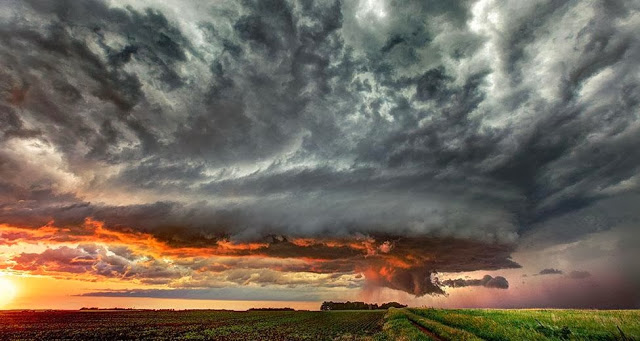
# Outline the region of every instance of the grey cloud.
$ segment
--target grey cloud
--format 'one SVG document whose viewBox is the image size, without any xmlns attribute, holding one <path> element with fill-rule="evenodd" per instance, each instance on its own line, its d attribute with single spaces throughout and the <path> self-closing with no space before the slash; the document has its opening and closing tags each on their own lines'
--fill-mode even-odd
<svg viewBox="0 0 640 341">
<path fill-rule="evenodd" d="M 79 3 L 72 1 L 62 1 L 54 3 L 38 0 L 27 1 L 35 10 L 48 15 L 54 15 L 62 25 L 77 26 L 92 30 L 99 45 L 106 50 L 108 62 L 114 67 L 118 67 L 130 61 L 134 57 L 144 61 L 148 64 L 157 66 L 160 72 L 158 79 L 165 82 L 169 88 L 181 85 L 180 77 L 173 68 L 175 63 L 186 60 L 185 49 L 190 49 L 189 43 L 182 35 L 180 31 L 171 25 L 163 14 L 150 8 L 143 13 L 136 12 L 130 9 L 120 9 L 110 8 L 104 2 L 92 0 Z M 125 34 L 128 43 L 119 50 L 115 50 L 107 45 L 105 34 Z M 131 104 L 123 103 L 117 104 L 123 108 L 128 108 Z"/>
<path fill-rule="evenodd" d="M 640 218 L 637 211 L 632 208 L 640 199 L 635 192 L 617 194 L 609 198 L 604 198 L 585 207 L 578 208 L 564 214 L 555 216 L 543 222 L 534 224 L 531 231 L 522 234 L 521 247 L 527 249 L 550 246 L 556 243 L 569 243 L 579 241 L 583 236 L 616 228 L 625 231 L 626 240 L 634 240 L 632 228 Z"/>
<path fill-rule="evenodd" d="M 559 274 L 563 274 L 563 271 L 558 269 L 552 268 L 546 268 L 537 273 L 540 275 L 550 275 Z"/>
<path fill-rule="evenodd" d="M 169 91 L 181 82 L 175 70 L 176 64 L 185 60 L 185 50 L 189 48 L 189 43 L 167 20 L 161 13 L 151 10 L 141 13 L 131 10 L 109 8 L 101 1 L 91 1 L 79 3 L 71 1 L 52 3 L 44 1 L 31 1 L 31 7 L 43 15 L 41 24 L 45 29 L 18 19 L 2 23 L 0 37 L 7 47 L 1 56 L 4 63 L 14 65 L 5 79 L 7 90 L 23 89 L 24 94 L 17 105 L 22 109 L 22 117 L 43 122 L 41 139 L 53 144 L 68 157 L 72 167 L 81 158 L 118 162 L 146 153 L 156 147 L 158 138 L 150 123 L 155 120 L 148 112 L 151 108 L 142 89 L 141 76 L 125 69 L 133 59 L 149 68 L 149 73 Z M 90 148 L 82 155 L 76 155 L 74 150 L 84 144 Z M 138 143 L 141 150 L 135 151 L 121 145 Z M 147 107 L 132 115 L 126 113 L 138 106 Z M 29 9 L 22 4 L 14 10 L 28 13 Z M 125 44 L 119 52 L 117 44 Z M 30 74 L 26 70 L 38 71 Z M 90 116 L 85 112 L 95 112 Z"/>
<path fill-rule="evenodd" d="M 452 287 L 482 286 L 487 288 L 508 289 L 509 285 L 508 281 L 504 277 L 500 276 L 493 277 L 489 275 L 485 275 L 482 279 L 452 279 L 441 281 L 442 285 Z"/>
</svg>

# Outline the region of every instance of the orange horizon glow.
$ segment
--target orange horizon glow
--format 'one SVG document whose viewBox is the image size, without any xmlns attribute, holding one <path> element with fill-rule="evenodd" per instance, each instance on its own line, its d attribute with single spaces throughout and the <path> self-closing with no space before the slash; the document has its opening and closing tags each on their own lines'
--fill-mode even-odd
<svg viewBox="0 0 640 341">
<path fill-rule="evenodd" d="M 104 288 L 104 283 L 96 282 L 89 282 L 71 279 L 59 279 L 42 276 L 21 276 L 5 275 L 0 277 L 0 310 L 77 310 L 84 307 L 93 307 L 102 309 L 115 308 L 146 309 L 172 309 L 179 310 L 198 309 L 231 310 L 246 310 L 252 308 L 292 308 L 298 310 L 319 310 L 321 301 L 285 301 L 233 300 L 148 298 L 97 297 L 79 296 L 82 294 L 94 290 Z M 112 289 L 133 289 L 140 286 L 132 285 L 125 283 L 111 282 L 108 287 Z M 3 283 L 8 283 L 16 289 L 15 295 L 8 299 Z"/>
<path fill-rule="evenodd" d="M 16 296 L 18 292 L 16 285 L 9 279 L 5 276 L 0 276 L 0 309 L 5 307 L 11 304 L 13 300 Z"/>
<path fill-rule="evenodd" d="M 48 251 L 66 248 L 70 251 L 83 245 L 108 248 L 125 247 L 142 259 L 136 264 L 152 266 L 151 260 L 170 266 L 183 263 L 196 263 L 202 260 L 215 260 L 212 264 L 193 269 L 195 275 L 212 271 L 233 271 L 235 262 L 252 262 L 265 269 L 282 272 L 294 281 L 298 278 L 330 278 L 332 271 L 323 268 L 331 261 L 322 257 L 313 257 L 303 254 L 271 255 L 270 244 L 265 242 L 255 242 L 239 243 L 224 239 L 215 241 L 211 245 L 194 247 L 176 246 L 160 240 L 151 234 L 136 231 L 132 229 L 121 228 L 117 231 L 107 228 L 103 222 L 88 218 L 83 225 L 71 228 L 55 226 L 52 222 L 39 228 L 30 228 L 11 226 L 4 224 L 0 225 L 0 249 L 3 253 L 0 263 L 0 269 L 20 289 L 20 295 L 7 302 L 1 309 L 77 309 L 87 306 L 105 308 L 117 306 L 129 307 L 191 309 L 247 309 L 253 307 L 292 307 L 298 309 L 319 309 L 319 302 L 281 301 L 205 300 L 172 298 L 110 297 L 96 297 L 78 296 L 88 292 L 110 290 L 158 289 L 166 290 L 175 289 L 174 285 L 145 283 L 135 278 L 113 277 L 94 271 L 75 272 L 58 264 L 56 259 L 42 263 L 22 263 L 25 255 L 40 255 Z M 320 247 L 329 249 L 348 250 L 363 259 L 374 255 L 378 252 L 374 240 L 370 238 L 342 239 L 331 240 L 325 239 L 298 238 L 290 241 L 288 245 L 302 250 Z M 95 260 L 80 257 L 67 260 L 74 266 L 94 266 Z M 337 290 L 338 295 L 354 297 L 354 289 Z M 392 257 L 386 257 L 393 263 L 403 266 L 403 262 Z M 281 302 L 276 305 L 270 302 Z M 207 286 L 206 282 L 200 285 Z"/>
</svg>

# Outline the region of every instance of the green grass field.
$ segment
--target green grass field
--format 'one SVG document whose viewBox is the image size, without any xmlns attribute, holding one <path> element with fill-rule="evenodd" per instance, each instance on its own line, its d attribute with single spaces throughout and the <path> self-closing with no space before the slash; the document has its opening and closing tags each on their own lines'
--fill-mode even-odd
<svg viewBox="0 0 640 341">
<path fill-rule="evenodd" d="M 493 340 L 497 341 L 506 340 L 640 340 L 640 311 L 559 310 L 497 310 L 475 309 L 453 310 L 431 309 L 407 309 L 403 313 L 412 321 L 440 335 L 447 340 Z M 451 329 L 464 334 L 445 336 L 446 331 Z M 443 327 L 447 328 L 442 334 L 438 331 Z"/>
<path fill-rule="evenodd" d="M 24 312 L 10 311 L 0 312 L 0 340 L 50 340 L 54 339 L 73 340 L 149 339 L 160 340 L 188 339 L 197 340 L 444 340 L 640 340 L 640 311 L 545 310 L 486 310 L 476 309 L 454 310 L 430 309 L 392 309 L 388 311 L 341 311 L 323 312 L 301 311 L 254 311 L 244 312 L 222 311 L 66 311 Z"/>
</svg>

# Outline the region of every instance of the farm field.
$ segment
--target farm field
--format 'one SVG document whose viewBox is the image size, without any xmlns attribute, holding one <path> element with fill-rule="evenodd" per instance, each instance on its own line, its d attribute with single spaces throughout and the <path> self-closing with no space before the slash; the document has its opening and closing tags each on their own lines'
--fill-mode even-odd
<svg viewBox="0 0 640 341">
<path fill-rule="evenodd" d="M 245 312 L 200 310 L 184 311 L 62 311 L 28 312 L 8 311 L 0 312 L 0 340 L 40 340 L 63 339 L 67 340 L 146 339 L 162 340 L 175 339 L 212 340 L 459 340 L 640 340 L 640 311 L 545 310 L 496 310 L 468 309 L 454 310 L 409 308 L 371 311 L 251 311 Z"/>
<path fill-rule="evenodd" d="M 382 333 L 385 311 L 339 311 L 331 312 L 309 311 L 249 311 L 245 312 L 197 310 L 187 311 L 98 311 L 0 312 L 0 340 L 30 339 L 45 340 L 59 339 L 74 340 L 148 339 L 161 340 L 185 339 L 198 340 L 332 340 L 336 339 L 351 340 L 384 340 Z"/>
<path fill-rule="evenodd" d="M 619 310 L 615 311 L 593 310 L 553 310 L 535 309 L 465 309 L 455 310 L 433 309 L 404 309 L 393 313 L 401 314 L 416 326 L 420 326 L 437 335 L 444 340 L 490 340 L 494 341 L 509 340 L 640 340 L 640 310 Z"/>
</svg>

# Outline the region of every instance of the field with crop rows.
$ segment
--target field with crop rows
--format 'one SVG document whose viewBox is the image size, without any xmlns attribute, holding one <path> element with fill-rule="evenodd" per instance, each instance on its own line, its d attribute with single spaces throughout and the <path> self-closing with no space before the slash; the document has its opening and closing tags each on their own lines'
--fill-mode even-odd
<svg viewBox="0 0 640 341">
<path fill-rule="evenodd" d="M 41 340 L 64 339 L 80 340 L 105 339 L 181 339 L 204 340 L 372 340 L 383 339 L 382 332 L 385 311 L 339 311 L 334 312 L 304 311 L 255 311 L 243 312 L 221 311 L 50 311 L 46 312 L 0 312 L 0 339 L 36 339 Z"/>
<path fill-rule="evenodd" d="M 245 312 L 196 310 L 192 311 L 65 311 L 25 312 L 10 311 L 0 312 L 0 340 L 50 340 L 55 339 L 78 340 L 119 340 L 142 339 L 167 340 L 172 339 L 213 340 L 450 340 L 634 340 L 640 341 L 640 311 L 545 310 L 488 310 L 476 309 L 454 310 L 430 309 L 392 309 L 371 311 L 251 311 Z"/>
</svg>

